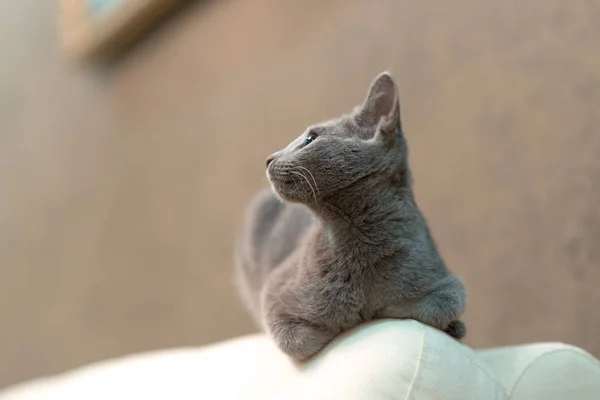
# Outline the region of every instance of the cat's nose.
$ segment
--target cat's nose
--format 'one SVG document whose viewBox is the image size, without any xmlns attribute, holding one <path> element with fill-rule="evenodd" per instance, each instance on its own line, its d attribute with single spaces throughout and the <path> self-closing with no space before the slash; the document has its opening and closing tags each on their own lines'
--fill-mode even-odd
<svg viewBox="0 0 600 400">
<path fill-rule="evenodd" d="M 266 160 L 266 167 L 268 168 L 270 164 L 275 158 L 272 154 L 271 156 L 269 156 Z"/>
</svg>

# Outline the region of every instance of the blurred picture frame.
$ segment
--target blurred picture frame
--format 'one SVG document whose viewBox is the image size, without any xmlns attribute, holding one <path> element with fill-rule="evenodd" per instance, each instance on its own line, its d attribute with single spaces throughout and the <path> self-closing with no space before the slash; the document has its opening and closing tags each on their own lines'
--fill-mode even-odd
<svg viewBox="0 0 600 400">
<path fill-rule="evenodd" d="M 61 48 L 68 58 L 77 61 L 88 61 L 112 55 L 129 44 L 154 23 L 163 13 L 184 0 L 60 0 L 59 26 Z"/>
</svg>

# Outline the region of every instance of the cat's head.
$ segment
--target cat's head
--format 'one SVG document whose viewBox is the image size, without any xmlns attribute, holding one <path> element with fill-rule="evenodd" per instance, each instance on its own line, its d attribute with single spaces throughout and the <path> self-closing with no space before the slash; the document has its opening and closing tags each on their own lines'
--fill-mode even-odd
<svg viewBox="0 0 600 400">
<path fill-rule="evenodd" d="M 309 127 L 286 147 L 267 158 L 267 176 L 275 192 L 284 200 L 309 204 L 319 203 L 341 190 L 358 185 L 374 187 L 381 185 L 395 185 L 410 184 L 397 177 L 402 176 L 407 168 L 407 148 L 401 125 L 398 92 L 395 82 L 388 72 L 383 72 L 373 81 L 363 104 L 355 108 L 352 113 Z"/>
</svg>

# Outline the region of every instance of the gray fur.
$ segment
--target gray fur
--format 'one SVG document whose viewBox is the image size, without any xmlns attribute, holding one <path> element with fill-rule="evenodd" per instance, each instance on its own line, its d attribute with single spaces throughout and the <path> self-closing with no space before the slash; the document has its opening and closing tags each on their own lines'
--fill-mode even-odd
<svg viewBox="0 0 600 400">
<path fill-rule="evenodd" d="M 254 317 L 270 334 L 278 346 L 292 358 L 301 361 L 313 356 L 338 334 L 363 322 L 379 318 L 412 318 L 440 329 L 457 338 L 464 336 L 466 327 L 459 319 L 465 308 L 466 292 L 462 282 L 448 270 L 438 252 L 427 225 L 414 199 L 406 139 L 402 130 L 397 88 L 389 73 L 382 73 L 373 82 L 364 103 L 348 115 L 312 126 L 285 148 L 273 154 L 267 161 L 267 174 L 273 190 L 259 195 L 249 207 L 245 229 L 237 250 L 237 274 L 241 294 Z M 311 131 L 319 135 L 312 143 L 306 144 L 305 138 Z"/>
</svg>

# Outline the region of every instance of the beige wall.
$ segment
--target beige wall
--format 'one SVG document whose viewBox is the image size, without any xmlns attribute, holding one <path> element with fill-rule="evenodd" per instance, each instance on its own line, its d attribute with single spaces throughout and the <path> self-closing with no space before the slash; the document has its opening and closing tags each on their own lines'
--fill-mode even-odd
<svg viewBox="0 0 600 400">
<path fill-rule="evenodd" d="M 468 344 L 482 346 L 546 340 L 568 341 L 600 355 L 600 246 L 600 41 L 600 3 L 589 1 L 506 2 L 473 0 L 404 2 L 394 1 L 309 1 L 241 0 L 198 2 L 175 17 L 112 66 L 83 71 L 66 65 L 56 48 L 56 10 L 51 1 L 9 0 L 0 5 L 0 386 L 45 373 L 53 373 L 97 359 L 159 347 L 201 344 L 254 330 L 235 297 L 231 283 L 232 242 L 246 201 L 263 184 L 263 157 L 285 144 L 309 123 L 343 112 L 360 101 L 371 78 L 385 68 L 395 72 L 401 91 L 404 123 L 410 140 L 417 195 L 449 265 L 465 278 L 470 290 Z"/>
</svg>

